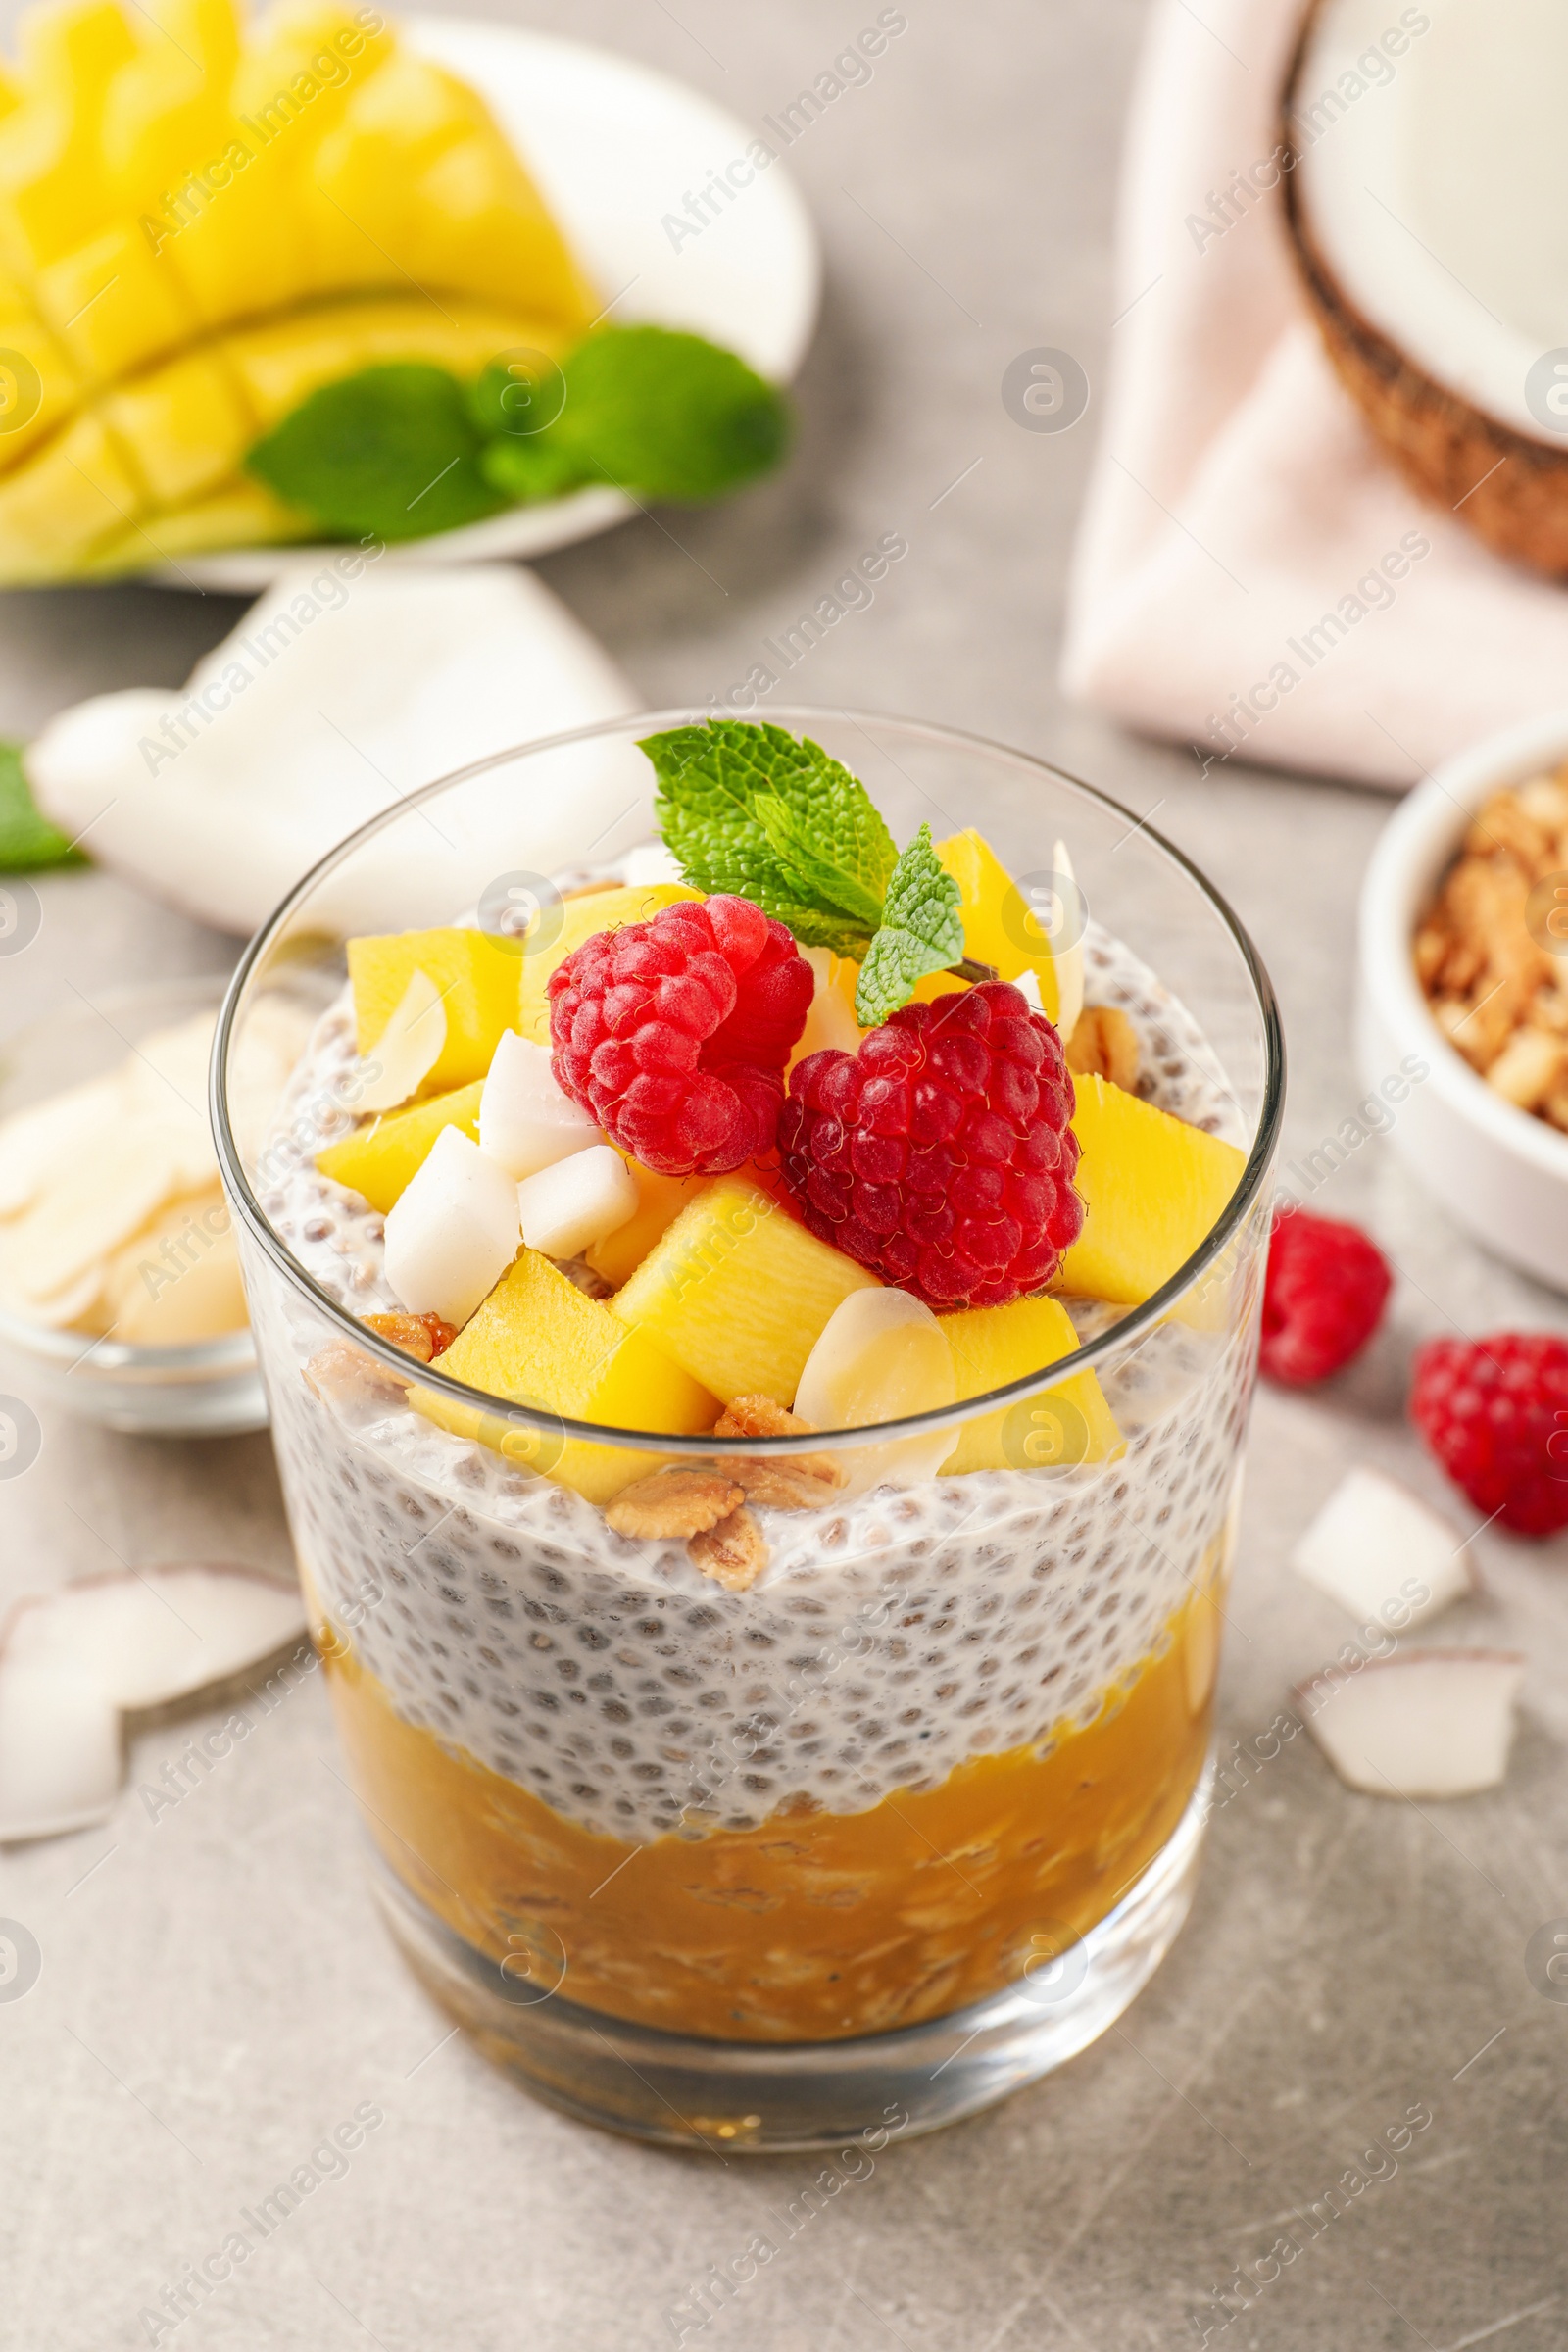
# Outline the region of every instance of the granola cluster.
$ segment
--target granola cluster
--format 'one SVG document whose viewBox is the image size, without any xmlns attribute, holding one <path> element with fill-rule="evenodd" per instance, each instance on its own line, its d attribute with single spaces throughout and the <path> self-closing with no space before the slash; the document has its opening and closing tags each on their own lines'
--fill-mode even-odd
<svg viewBox="0 0 1568 2352">
<path fill-rule="evenodd" d="M 1568 1133 L 1568 766 L 1494 794 L 1470 823 L 1460 851 L 1414 938 L 1414 964 L 1435 1019 L 1449 1041 L 1500 1096 Z"/>
<path fill-rule="evenodd" d="M 845 1468 L 832 1454 L 802 1454 L 785 1458 L 727 1456 L 722 1466 L 666 1468 L 625 1489 L 606 1506 L 606 1519 L 615 1532 L 636 1538 L 686 1539 L 693 1565 L 730 1591 L 748 1590 L 767 1564 L 766 1541 L 745 1501 L 779 1510 L 799 1510 L 824 1504 L 845 1482 Z M 813 1426 L 767 1396 L 737 1396 L 716 1424 L 714 1436 L 766 1438 L 809 1433 Z"/>
</svg>

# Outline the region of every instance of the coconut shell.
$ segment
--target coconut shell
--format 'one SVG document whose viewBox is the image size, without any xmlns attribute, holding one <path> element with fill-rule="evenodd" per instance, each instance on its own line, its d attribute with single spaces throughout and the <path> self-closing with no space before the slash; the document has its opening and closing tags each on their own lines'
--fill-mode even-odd
<svg viewBox="0 0 1568 2352">
<path fill-rule="evenodd" d="M 1528 437 L 1482 412 L 1421 370 L 1345 293 L 1308 221 L 1297 169 L 1302 154 L 1293 131 L 1293 109 L 1322 0 L 1310 0 L 1281 91 L 1280 141 L 1288 156 L 1283 184 L 1287 239 L 1332 368 L 1411 488 L 1457 518 L 1494 551 L 1553 578 L 1568 578 L 1568 448 Z"/>
</svg>

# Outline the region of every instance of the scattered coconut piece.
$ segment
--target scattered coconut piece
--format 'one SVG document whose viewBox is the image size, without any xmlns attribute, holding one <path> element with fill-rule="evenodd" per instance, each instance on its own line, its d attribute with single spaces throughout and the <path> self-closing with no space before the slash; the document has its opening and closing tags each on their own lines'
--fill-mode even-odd
<svg viewBox="0 0 1568 2352">
<path fill-rule="evenodd" d="M 1301 1688 L 1295 1694 L 1309 1730 L 1338 1776 L 1350 1788 L 1378 1796 L 1443 1798 L 1466 1795 L 1503 1783 L 1513 1732 L 1513 1706 L 1525 1673 L 1524 1657 L 1512 1652 L 1433 1648 L 1371 1662 L 1334 1682 L 1326 1697 Z"/>
<path fill-rule="evenodd" d="M 192 1564 L 88 1579 L 18 1604 L 0 1641 L 0 1842 L 64 1834 L 103 1820 L 111 1810 L 122 1774 L 120 1714 L 182 1699 L 259 1663 L 305 1633 L 305 1614 L 299 1589 L 236 1564 Z"/>
<path fill-rule="evenodd" d="M 82 1581 L 19 1604 L 0 1646 L 0 1667 L 23 1666 L 84 1676 L 115 1708 L 133 1710 L 163 1705 L 231 1677 L 306 1632 L 299 1588 L 238 1565 L 203 1564 L 120 1573 Z"/>
<path fill-rule="evenodd" d="M 508 1030 L 498 1043 L 480 1097 L 479 1147 L 519 1182 L 604 1142 L 602 1130 L 562 1089 L 554 1076 L 550 1050 Z"/>
<path fill-rule="evenodd" d="M 640 1198 L 638 1186 L 621 1154 L 607 1143 L 597 1143 L 527 1177 L 517 1188 L 517 1201 L 523 1244 L 553 1258 L 573 1258 L 625 1224 L 636 1213 Z"/>
<path fill-rule="evenodd" d="M 87 1674 L 46 1663 L 23 1663 L 7 1657 L 0 1661 L 0 1843 L 69 1834 L 104 1820 L 112 1809 L 123 1774 L 118 1708 Z"/>
<path fill-rule="evenodd" d="M 446 1043 L 447 1016 L 440 993 L 423 967 L 416 967 L 383 1031 L 364 1056 L 359 1067 L 368 1072 L 372 1064 L 379 1065 L 376 1075 L 365 1077 L 358 1099 L 358 1107 L 365 1112 L 387 1112 L 405 1103 L 416 1092 L 439 1058 Z"/>
<path fill-rule="evenodd" d="M 819 1336 L 802 1371 L 795 1411 L 816 1429 L 856 1428 L 937 1409 L 956 1401 L 957 1386 L 952 1348 L 937 1317 L 926 1304 L 900 1289 L 857 1291 L 839 1304 Z M 845 1450 L 841 1457 L 847 1476 L 846 1496 L 858 1495 L 879 1485 L 914 1485 L 934 1477 L 955 1444 L 952 1430 L 939 1431 Z"/>
<path fill-rule="evenodd" d="M 1372 1468 L 1355 1467 L 1342 1480 L 1301 1536 L 1290 1557 L 1297 1573 L 1343 1605 L 1361 1624 L 1381 1623 L 1400 1629 L 1427 1621 L 1477 1587 L 1465 1543 L 1455 1544 L 1451 1528 L 1398 1482 Z"/>
<path fill-rule="evenodd" d="M 517 1188 L 505 1169 L 457 1126 L 441 1130 L 428 1155 L 385 1218 L 384 1260 L 386 1279 L 404 1307 L 413 1313 L 431 1312 L 460 1327 L 467 1321 L 516 1254 L 520 1236 Z"/>
</svg>

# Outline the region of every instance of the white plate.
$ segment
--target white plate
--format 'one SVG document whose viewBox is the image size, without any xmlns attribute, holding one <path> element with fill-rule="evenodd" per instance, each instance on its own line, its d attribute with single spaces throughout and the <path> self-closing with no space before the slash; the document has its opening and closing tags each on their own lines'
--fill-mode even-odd
<svg viewBox="0 0 1568 2352">
<path fill-rule="evenodd" d="M 746 151 L 759 134 L 689 88 L 619 56 L 551 36 L 469 21 L 414 17 L 404 21 L 409 47 L 458 74 L 481 93 L 519 152 L 616 323 L 640 320 L 692 329 L 737 352 L 764 376 L 782 383 L 795 375 L 811 336 L 819 299 L 821 269 L 817 238 L 803 200 L 781 161 L 760 172 L 701 231 L 673 248 L 662 221 Z M 533 557 L 606 530 L 637 510 L 615 490 L 586 490 L 541 506 L 526 507 L 389 551 L 399 562 L 449 563 Z M 296 544 L 185 559 L 149 574 L 159 584 L 253 594 L 318 551 Z"/>
</svg>

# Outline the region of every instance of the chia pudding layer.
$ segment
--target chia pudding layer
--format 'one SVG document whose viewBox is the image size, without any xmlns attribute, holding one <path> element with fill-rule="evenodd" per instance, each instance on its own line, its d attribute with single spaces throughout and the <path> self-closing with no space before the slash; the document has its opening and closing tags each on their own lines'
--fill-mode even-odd
<svg viewBox="0 0 1568 2352">
<path fill-rule="evenodd" d="M 391 1396 L 385 1381 L 312 1377 L 310 1367 L 345 1340 L 302 1290 L 282 1283 L 248 1241 L 250 1289 L 296 1543 L 316 1601 L 401 1720 L 584 1831 L 630 1844 L 756 1829 L 782 1816 L 861 1814 L 902 1792 L 933 1791 L 973 1759 L 1052 1753 L 1171 1647 L 1174 1625 L 1215 1595 L 1228 1564 L 1250 1383 L 1264 1203 L 1256 1203 L 1227 1261 L 1163 1322 L 1096 1367 L 1126 1446 L 1110 1460 L 943 1477 L 804 1513 L 757 1510 L 768 1543 L 768 1567 L 747 1592 L 726 1592 L 691 1565 L 684 1544 L 623 1538 L 578 1494 L 437 1426 Z M 347 992 L 319 1020 L 264 1160 L 263 1211 L 301 1268 L 351 1316 L 397 1308 L 383 1270 L 381 1218 L 314 1167 L 314 1152 L 352 1122 L 339 1104 L 356 1049 Z M 1088 1001 L 1124 1009 L 1140 1038 L 1140 1094 L 1159 1107 L 1244 1148 L 1249 1140 L 1218 1061 L 1186 1010 L 1125 948 L 1092 926 L 1086 944 Z M 1063 1297 L 1081 1341 L 1112 1328 L 1129 1310 Z M 1187 1645 L 1186 1673 L 1212 1680 L 1213 1641 Z"/>
</svg>

